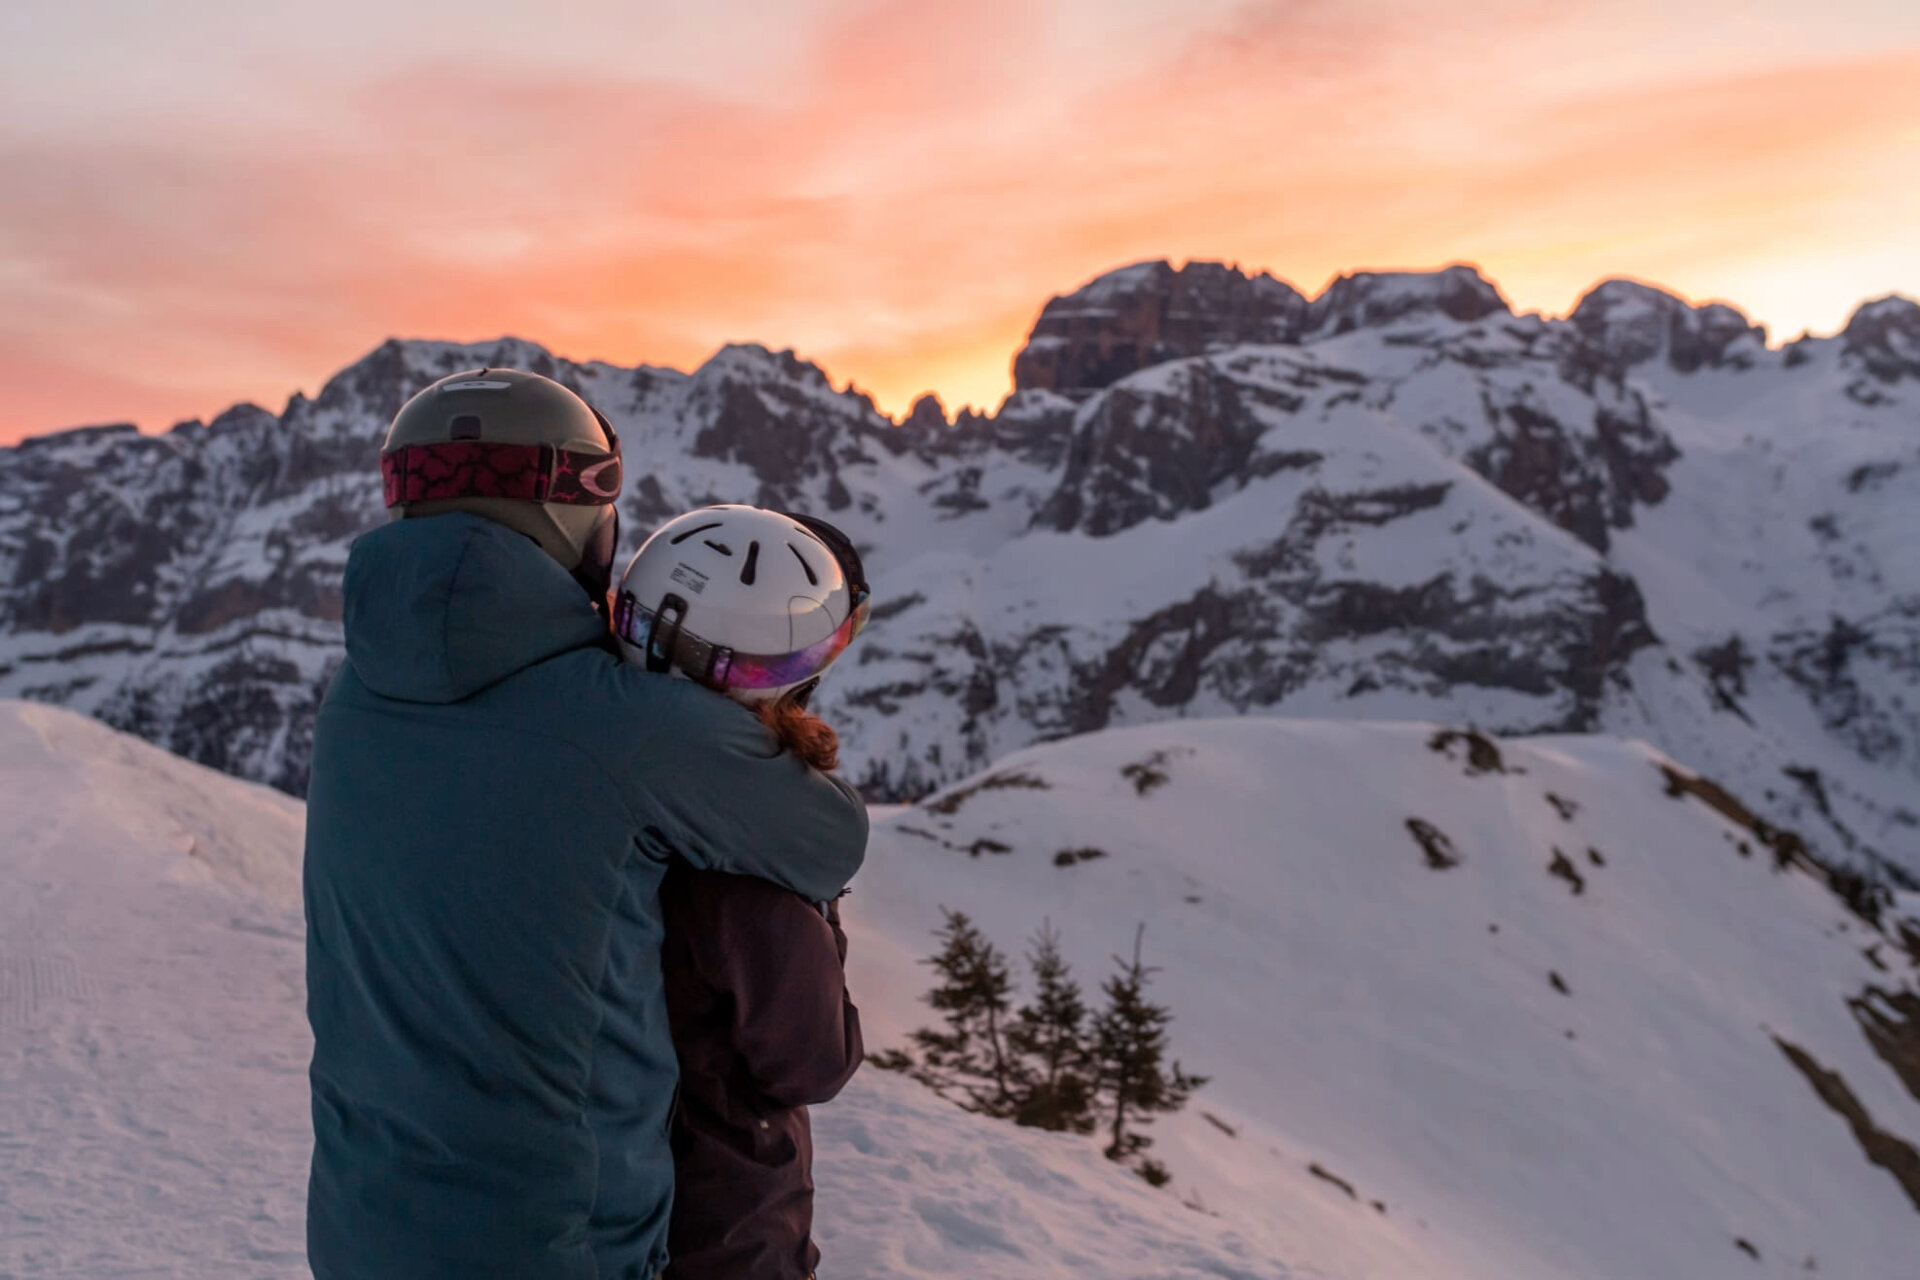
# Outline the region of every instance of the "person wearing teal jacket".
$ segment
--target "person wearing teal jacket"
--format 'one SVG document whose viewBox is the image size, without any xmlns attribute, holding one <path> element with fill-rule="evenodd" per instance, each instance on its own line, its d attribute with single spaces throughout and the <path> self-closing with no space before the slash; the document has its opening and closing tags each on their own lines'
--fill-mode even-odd
<svg viewBox="0 0 1920 1280">
<path fill-rule="evenodd" d="M 316 1280 L 652 1280 L 664 1267 L 673 1182 L 668 1133 L 677 1076 L 660 968 L 659 883 L 670 862 L 764 878 L 820 901 L 837 895 L 863 860 L 868 818 L 857 792 L 780 749 L 753 712 L 692 682 L 620 663 L 603 614 L 619 463 L 617 438 L 572 392 L 532 375 L 486 370 L 445 378 L 402 408 L 382 455 L 389 502 L 407 516 L 361 537 L 350 552 L 344 595 L 347 660 L 327 693 L 316 724 L 308 805 L 305 887 L 314 1151 L 308 1202 L 308 1254 Z"/>
</svg>

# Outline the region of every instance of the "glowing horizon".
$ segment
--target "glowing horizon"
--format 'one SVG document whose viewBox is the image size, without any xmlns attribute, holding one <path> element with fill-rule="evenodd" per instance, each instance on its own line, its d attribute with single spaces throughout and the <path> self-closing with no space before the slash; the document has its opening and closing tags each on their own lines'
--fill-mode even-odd
<svg viewBox="0 0 1920 1280">
<path fill-rule="evenodd" d="M 135 0 L 106 0 L 124 27 L 112 50 L 99 45 L 97 13 L 0 16 L 0 292 L 0 442 L 82 423 L 131 420 L 153 430 L 249 399 L 275 409 L 392 336 L 474 341 L 520 336 L 573 359 L 692 368 L 728 341 L 793 349 L 899 416 L 919 393 L 991 409 L 1011 386 L 1010 362 L 1047 298 L 1135 260 L 1219 260 L 1274 274 L 1313 296 L 1339 273 L 1474 264 L 1519 311 L 1563 315 L 1600 280 L 1624 275 L 1697 301 L 1727 301 L 1780 340 L 1838 330 L 1861 302 L 1920 286 L 1920 8 L 1884 0 L 1838 0 L 1817 14 L 1784 0 L 1704 0 L 1679 19 L 1651 0 L 1480 0 L 1435 25 L 1415 0 L 1301 4 L 1220 0 L 1055 0 L 1054 4 L 716 0 L 701 10 L 582 0 L 560 18 L 518 0 L 433 1 L 395 17 L 373 0 L 337 0 L 326 28 L 249 8 L 247 22 L 200 0 L 153 15 Z"/>
</svg>

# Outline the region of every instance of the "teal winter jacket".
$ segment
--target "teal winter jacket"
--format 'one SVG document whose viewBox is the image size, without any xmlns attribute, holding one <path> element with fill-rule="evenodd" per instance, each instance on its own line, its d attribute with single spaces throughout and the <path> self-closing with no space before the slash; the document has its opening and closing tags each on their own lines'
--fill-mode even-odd
<svg viewBox="0 0 1920 1280">
<path fill-rule="evenodd" d="M 677 1075 L 658 963 L 662 929 L 656 891 L 668 860 L 769 879 L 817 900 L 835 896 L 862 863 L 867 833 L 866 811 L 853 789 L 782 752 L 751 712 L 690 682 L 620 664 L 583 590 L 530 539 L 475 515 L 447 515 L 392 523 L 362 537 L 349 556 L 345 592 L 346 662 L 327 694 L 315 728 L 305 863 L 308 1011 L 315 1042 L 310 1075 L 315 1144 L 309 1192 L 308 1251 L 316 1280 L 650 1280 L 664 1265 L 673 1180 L 667 1136 Z"/>
</svg>

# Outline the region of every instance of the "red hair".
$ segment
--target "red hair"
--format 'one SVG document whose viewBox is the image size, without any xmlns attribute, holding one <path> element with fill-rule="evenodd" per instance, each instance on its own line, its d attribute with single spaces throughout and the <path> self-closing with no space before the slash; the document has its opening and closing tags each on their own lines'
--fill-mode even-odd
<svg viewBox="0 0 1920 1280">
<path fill-rule="evenodd" d="M 755 709 L 761 720 L 785 748 L 791 750 L 812 767 L 822 772 L 833 772 L 839 765 L 837 733 L 828 723 L 796 703 L 782 698 L 757 703 Z"/>
</svg>

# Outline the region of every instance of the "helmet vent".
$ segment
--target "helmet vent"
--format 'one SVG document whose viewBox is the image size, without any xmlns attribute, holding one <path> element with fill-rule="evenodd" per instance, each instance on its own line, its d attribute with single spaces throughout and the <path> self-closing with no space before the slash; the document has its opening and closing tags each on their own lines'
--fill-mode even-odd
<svg viewBox="0 0 1920 1280">
<path fill-rule="evenodd" d="M 671 545 L 678 545 L 703 532 L 720 527 L 720 522 L 716 521 L 698 526 L 680 533 L 670 540 Z"/>
<path fill-rule="evenodd" d="M 733 553 L 731 547 L 721 543 L 716 542 L 710 539 L 703 539 L 704 545 L 721 554 L 730 557 Z"/>
<path fill-rule="evenodd" d="M 814 569 L 798 549 L 788 542 L 789 549 L 800 564 L 810 585 L 819 586 L 819 579 Z"/>
<path fill-rule="evenodd" d="M 472 414 L 463 414 L 453 418 L 450 423 L 449 438 L 456 441 L 480 439 L 482 434 L 482 422 L 479 416 Z"/>
<path fill-rule="evenodd" d="M 759 543 L 756 539 L 750 543 L 739 581 L 744 585 L 753 585 L 756 579 L 757 561 L 759 550 Z"/>
</svg>

